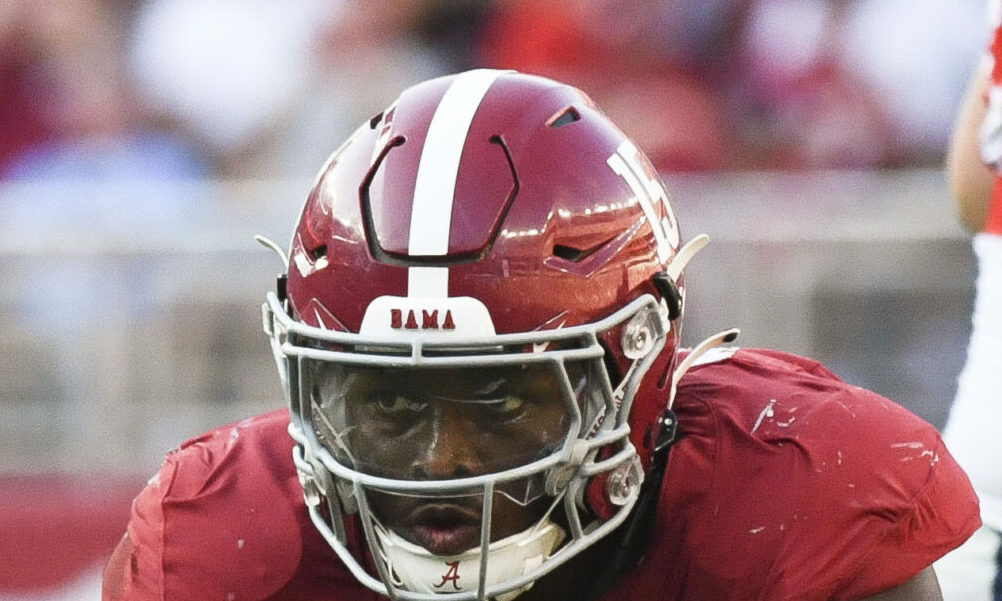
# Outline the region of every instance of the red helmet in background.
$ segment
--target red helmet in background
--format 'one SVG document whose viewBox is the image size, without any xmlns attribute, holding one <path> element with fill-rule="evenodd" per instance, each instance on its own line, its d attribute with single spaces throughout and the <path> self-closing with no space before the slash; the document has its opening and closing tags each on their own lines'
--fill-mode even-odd
<svg viewBox="0 0 1002 601">
<path fill-rule="evenodd" d="M 421 581 L 434 565 L 470 563 L 469 599 L 516 593 L 623 523 L 633 507 L 652 457 L 652 431 L 669 402 L 683 300 L 679 229 L 665 190 L 650 162 L 580 90 L 548 79 L 507 71 L 477 70 L 425 82 L 404 91 L 391 106 L 358 129 L 328 160 L 308 197 L 290 247 L 286 287 L 265 304 L 265 320 L 290 402 L 297 463 L 314 523 L 365 585 L 405 598 L 432 598 L 436 591 Z M 416 384 L 452 378 L 463 373 L 490 374 L 490 383 L 469 385 L 472 391 L 518 386 L 528 369 L 561 397 L 545 440 L 516 441 L 517 448 L 497 451 L 498 442 L 469 441 L 478 457 L 496 454 L 510 459 L 440 477 L 367 464 L 366 420 L 352 417 L 358 393 L 377 397 L 379 415 L 423 408 L 457 393 L 413 390 Z M 398 537 L 378 509 L 381 495 L 448 499 L 472 495 L 482 500 L 483 523 L 476 548 L 460 553 L 430 551 Z M 558 511 L 547 513 L 548 529 L 538 525 L 501 542 L 491 532 L 491 497 L 497 493 L 526 506 L 546 498 Z M 343 518 L 357 513 L 376 564 L 376 575 L 366 571 Z M 399 383 L 406 391 L 372 393 L 373 385 L 358 382 Z M 505 401 L 463 401 L 509 407 L 526 402 L 508 395 Z M 382 429 L 404 443 L 410 429 Z"/>
</svg>

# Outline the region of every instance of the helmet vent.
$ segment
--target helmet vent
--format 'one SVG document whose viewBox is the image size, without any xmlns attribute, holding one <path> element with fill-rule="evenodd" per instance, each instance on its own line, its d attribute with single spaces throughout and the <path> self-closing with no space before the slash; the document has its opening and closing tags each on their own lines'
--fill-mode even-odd
<svg viewBox="0 0 1002 601">
<path fill-rule="evenodd" d="M 374 130 L 381 121 L 383 117 L 384 113 L 380 112 L 374 116 L 369 120 L 369 124 L 370 128 Z"/>
<path fill-rule="evenodd" d="M 547 125 L 552 128 L 559 128 L 570 124 L 579 121 L 581 118 L 580 112 L 573 106 L 569 106 L 557 113 L 548 120 Z"/>
<path fill-rule="evenodd" d="M 567 245 L 559 244 L 555 244 L 552 251 L 554 256 L 574 263 L 578 263 L 588 258 L 610 241 L 605 241 L 588 248 L 578 248 Z"/>
<path fill-rule="evenodd" d="M 310 254 L 314 260 L 318 260 L 327 257 L 327 245 L 323 245 L 318 247 L 311 250 Z"/>
</svg>

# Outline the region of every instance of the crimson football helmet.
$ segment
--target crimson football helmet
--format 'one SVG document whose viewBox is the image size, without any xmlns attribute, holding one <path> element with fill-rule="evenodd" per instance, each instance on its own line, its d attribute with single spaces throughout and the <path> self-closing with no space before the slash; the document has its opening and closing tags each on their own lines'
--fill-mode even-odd
<svg viewBox="0 0 1002 601">
<path fill-rule="evenodd" d="M 295 459 L 311 519 L 358 580 L 372 589 L 399 599 L 462 599 L 511 598 L 624 523 L 637 503 L 662 429 L 661 416 L 670 405 L 684 295 L 682 268 L 704 239 L 681 248 L 679 228 L 666 191 L 650 162 L 581 90 L 547 79 L 509 71 L 475 70 L 422 83 L 404 91 L 393 104 L 359 128 L 324 164 L 306 201 L 286 258 L 287 274 L 264 304 L 264 319 L 290 406 Z M 535 509 L 529 522 L 500 518 L 502 505 Z M 447 461 L 425 460 L 433 449 L 445 449 L 451 438 Z M 460 424 L 464 437 L 458 442 L 444 423 Z"/>
</svg>

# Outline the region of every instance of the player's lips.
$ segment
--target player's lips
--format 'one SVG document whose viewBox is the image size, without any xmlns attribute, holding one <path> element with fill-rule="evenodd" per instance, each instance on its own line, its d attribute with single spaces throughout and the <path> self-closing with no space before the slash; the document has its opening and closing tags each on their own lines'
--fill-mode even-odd
<svg viewBox="0 0 1002 601">
<path fill-rule="evenodd" d="M 425 505 L 414 510 L 406 521 L 405 529 L 411 536 L 407 536 L 433 554 L 447 556 L 456 555 L 480 545 L 481 539 L 480 529 L 481 521 L 478 512 L 455 504 Z"/>
</svg>

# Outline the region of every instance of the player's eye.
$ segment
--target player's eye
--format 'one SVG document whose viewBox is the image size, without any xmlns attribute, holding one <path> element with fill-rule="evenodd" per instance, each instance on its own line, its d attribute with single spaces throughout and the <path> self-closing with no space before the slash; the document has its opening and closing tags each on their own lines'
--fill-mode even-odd
<svg viewBox="0 0 1002 601">
<path fill-rule="evenodd" d="M 527 401 L 517 396 L 509 394 L 499 399 L 489 401 L 483 405 L 493 414 L 507 419 L 511 419 L 520 415 L 525 407 Z"/>
<path fill-rule="evenodd" d="M 400 415 L 409 412 L 420 412 L 426 407 L 426 403 L 420 402 L 398 393 L 392 392 L 376 392 L 371 395 L 370 400 L 378 409 L 381 412 L 388 415 Z"/>
</svg>

